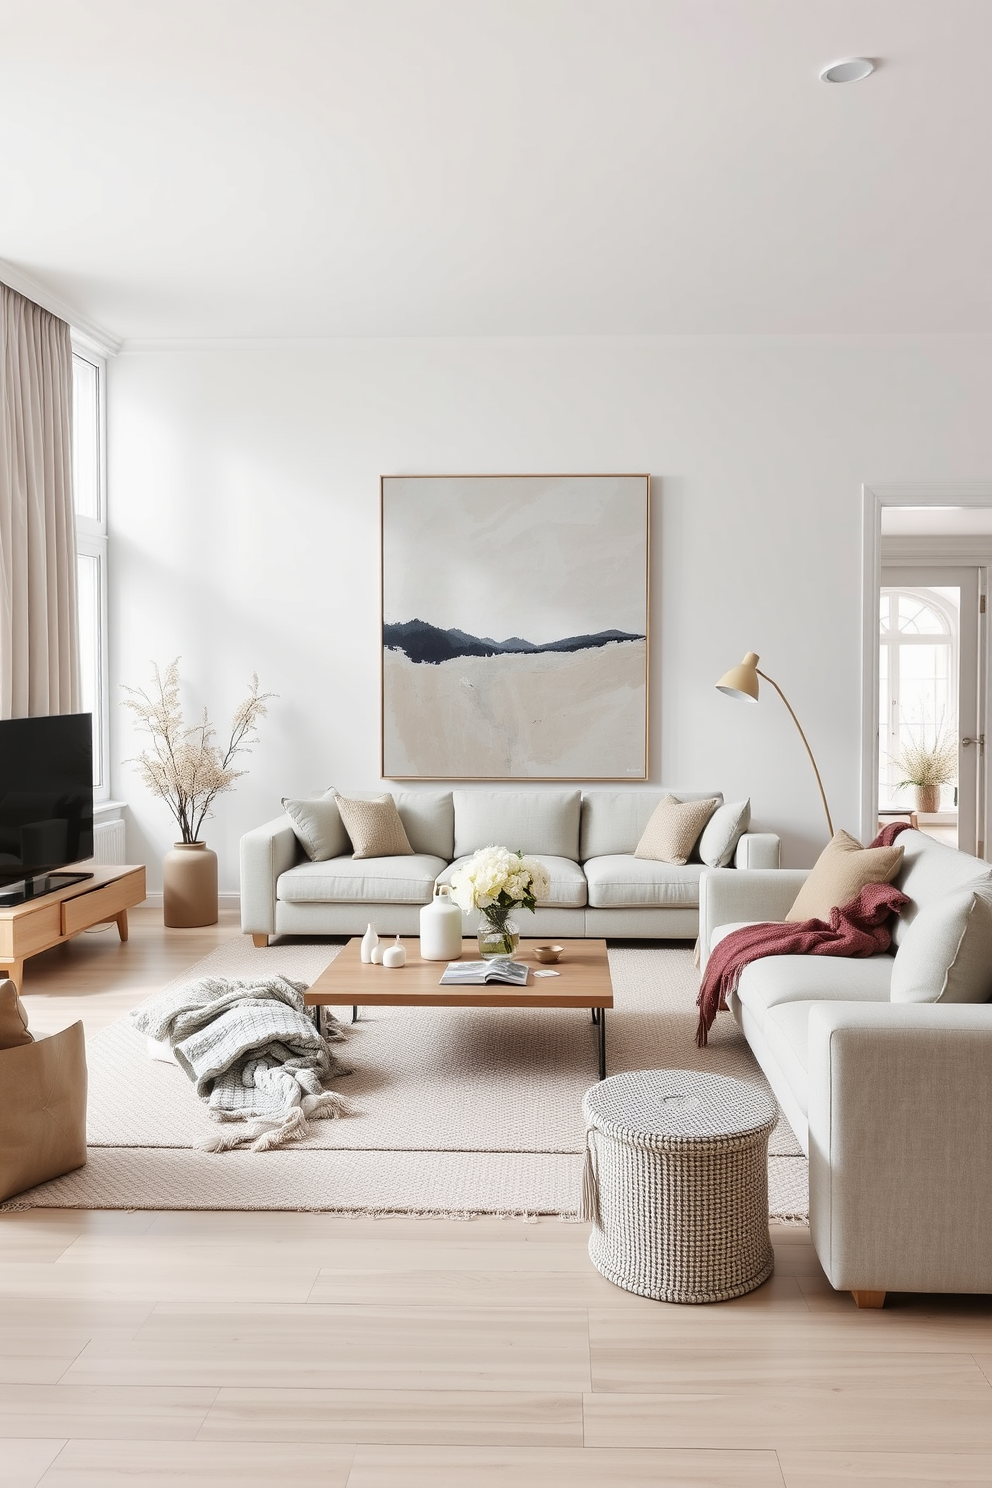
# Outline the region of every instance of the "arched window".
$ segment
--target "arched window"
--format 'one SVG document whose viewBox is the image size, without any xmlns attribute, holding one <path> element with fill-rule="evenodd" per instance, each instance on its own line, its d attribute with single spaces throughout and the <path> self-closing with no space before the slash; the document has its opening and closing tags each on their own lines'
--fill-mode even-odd
<svg viewBox="0 0 992 1488">
<path fill-rule="evenodd" d="M 899 805 L 897 786 L 903 775 L 894 761 L 911 740 L 931 742 L 937 737 L 957 735 L 958 681 L 959 590 L 953 588 L 882 588 L 880 603 L 880 805 Z"/>
</svg>

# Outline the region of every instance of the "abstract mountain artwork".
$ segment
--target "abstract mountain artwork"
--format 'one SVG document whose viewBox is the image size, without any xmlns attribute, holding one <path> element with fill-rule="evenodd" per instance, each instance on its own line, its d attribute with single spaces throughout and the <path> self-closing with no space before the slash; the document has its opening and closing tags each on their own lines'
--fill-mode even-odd
<svg viewBox="0 0 992 1488">
<path fill-rule="evenodd" d="M 387 779 L 636 781 L 647 779 L 648 476 L 389 476 L 381 480 L 382 556 L 382 776 Z"/>
</svg>

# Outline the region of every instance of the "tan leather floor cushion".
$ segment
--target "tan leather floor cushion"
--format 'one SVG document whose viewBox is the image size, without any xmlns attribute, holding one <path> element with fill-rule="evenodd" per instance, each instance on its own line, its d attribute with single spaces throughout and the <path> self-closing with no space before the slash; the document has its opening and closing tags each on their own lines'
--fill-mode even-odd
<svg viewBox="0 0 992 1488">
<path fill-rule="evenodd" d="M 78 1022 L 59 1033 L 19 1047 L 0 1050 L 0 1201 L 42 1182 L 81 1167 L 86 1161 L 86 1117 L 87 1077 L 83 1024 Z"/>
</svg>

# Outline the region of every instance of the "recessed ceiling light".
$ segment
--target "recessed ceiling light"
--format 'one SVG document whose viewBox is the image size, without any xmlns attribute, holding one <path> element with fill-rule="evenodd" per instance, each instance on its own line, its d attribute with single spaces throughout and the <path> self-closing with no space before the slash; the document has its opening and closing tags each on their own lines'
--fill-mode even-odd
<svg viewBox="0 0 992 1488">
<path fill-rule="evenodd" d="M 864 79 L 874 71 L 874 63 L 868 58 L 846 58 L 834 62 L 824 67 L 819 74 L 820 81 L 831 83 L 846 83 Z"/>
</svg>

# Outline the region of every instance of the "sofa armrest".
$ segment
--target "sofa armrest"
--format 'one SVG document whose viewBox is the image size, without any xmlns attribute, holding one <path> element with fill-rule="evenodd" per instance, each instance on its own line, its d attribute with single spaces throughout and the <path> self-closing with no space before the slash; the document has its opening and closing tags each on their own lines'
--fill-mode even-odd
<svg viewBox="0 0 992 1488">
<path fill-rule="evenodd" d="M 744 833 L 739 840 L 735 851 L 734 865 L 737 869 L 750 870 L 768 870 L 780 868 L 780 838 L 775 833 Z"/>
<path fill-rule="evenodd" d="M 813 1005 L 808 1025 L 808 1091 L 811 1233 L 817 1253 L 831 1284 L 844 1290 L 936 1292 L 992 1292 L 992 1103 L 988 1099 L 988 1073 L 992 1065 L 992 1005 L 837 1003 Z"/>
<path fill-rule="evenodd" d="M 728 869 L 705 869 L 700 878 L 699 901 L 699 937 L 701 966 L 705 966 L 710 951 L 713 932 L 722 924 L 753 921 L 782 921 L 788 912 L 810 870 L 748 870 Z"/>
<path fill-rule="evenodd" d="M 304 853 L 288 818 L 284 815 L 242 836 L 240 847 L 240 898 L 242 930 L 248 934 L 275 934 L 276 886 L 278 876 L 304 857 Z"/>
</svg>

